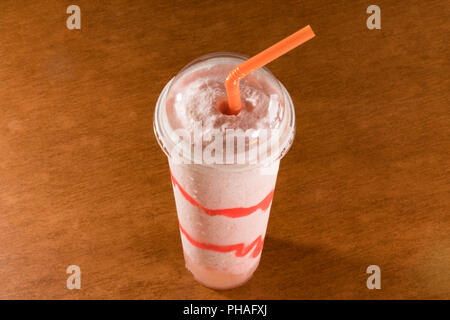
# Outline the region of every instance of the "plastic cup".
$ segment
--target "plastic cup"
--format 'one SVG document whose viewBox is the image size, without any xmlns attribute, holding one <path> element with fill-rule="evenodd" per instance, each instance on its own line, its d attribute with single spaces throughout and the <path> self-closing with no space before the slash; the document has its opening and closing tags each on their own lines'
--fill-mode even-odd
<svg viewBox="0 0 450 320">
<path fill-rule="evenodd" d="M 241 285 L 249 279 L 257 268 L 261 257 L 280 160 L 286 153 L 292 144 L 295 132 L 295 113 L 292 101 L 284 86 L 265 68 L 257 70 L 247 77 L 241 80 L 241 91 L 245 92 L 246 86 L 256 86 L 276 100 L 275 125 L 270 130 L 278 132 L 269 139 L 261 139 L 263 145 L 269 152 L 258 154 L 257 161 L 250 162 L 249 157 L 242 163 L 207 163 L 201 159 L 192 150 L 196 148 L 186 143 L 181 147 L 182 155 L 180 156 L 180 142 L 177 138 L 176 127 L 171 120 L 174 102 L 178 99 L 178 107 L 182 106 L 180 93 L 185 85 L 199 76 L 208 76 L 208 72 L 217 72 L 217 69 L 223 69 L 222 84 L 231 69 L 245 61 L 247 57 L 232 53 L 215 53 L 198 58 L 189 64 L 165 86 L 157 101 L 154 118 L 154 129 L 158 142 L 168 158 L 186 267 L 199 283 L 214 289 L 230 289 Z M 235 161 L 241 151 L 235 151 Z M 245 112 L 240 112 L 239 116 L 245 116 Z M 226 92 L 224 87 L 217 90 Z M 244 151 L 249 151 L 249 143 Z M 275 140 L 277 148 L 272 147 Z"/>
</svg>

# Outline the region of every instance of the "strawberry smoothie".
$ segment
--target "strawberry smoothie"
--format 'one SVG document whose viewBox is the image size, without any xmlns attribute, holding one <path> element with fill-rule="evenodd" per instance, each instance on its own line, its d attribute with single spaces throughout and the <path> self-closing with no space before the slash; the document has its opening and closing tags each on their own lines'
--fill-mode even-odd
<svg viewBox="0 0 450 320">
<path fill-rule="evenodd" d="M 247 58 L 239 55 L 228 53 L 218 53 L 202 57 L 192 62 L 167 84 L 159 98 L 155 112 L 154 130 L 159 143 L 168 157 L 186 266 L 192 273 L 197 281 L 208 287 L 216 289 L 228 289 L 244 284 L 252 275 L 260 261 L 280 160 L 292 145 L 295 129 L 295 118 L 293 105 L 289 95 L 283 86 L 265 67 L 250 74 L 241 81 L 241 93 L 243 108 L 237 115 L 223 114 L 222 106 L 226 101 L 225 79 L 229 71 Z M 241 141 L 238 137 L 227 140 L 229 132 L 246 133 Z"/>
</svg>

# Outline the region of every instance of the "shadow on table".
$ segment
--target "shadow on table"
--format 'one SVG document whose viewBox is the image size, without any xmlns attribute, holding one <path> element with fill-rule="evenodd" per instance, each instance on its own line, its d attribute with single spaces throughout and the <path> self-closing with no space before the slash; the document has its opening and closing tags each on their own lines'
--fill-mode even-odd
<svg viewBox="0 0 450 320">
<path fill-rule="evenodd" d="M 225 298 L 232 299 L 318 299 L 346 297 L 363 289 L 364 274 L 361 274 L 361 264 L 341 256 L 335 249 L 298 244 L 285 240 L 267 237 L 265 241 L 262 257 L 258 268 L 251 279 L 241 287 L 226 291 L 219 291 Z"/>
</svg>

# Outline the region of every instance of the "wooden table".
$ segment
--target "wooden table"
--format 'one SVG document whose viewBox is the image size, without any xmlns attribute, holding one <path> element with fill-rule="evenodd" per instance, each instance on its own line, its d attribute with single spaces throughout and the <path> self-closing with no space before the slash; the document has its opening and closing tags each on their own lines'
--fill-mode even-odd
<svg viewBox="0 0 450 320">
<path fill-rule="evenodd" d="M 366 25 L 368 1 L 290 1 L 257 3 L 241 1 L 77 1 L 81 9 L 81 30 L 66 29 L 68 1 L 1 1 L 0 11 L 0 298 L 109 299 L 327 299 L 450 298 L 450 210 L 449 15 L 450 5 L 445 1 L 375 1 L 381 9 L 381 30 L 368 30 Z M 190 61 L 208 52 L 229 51 L 252 55 L 309 23 L 318 37 L 268 66 L 290 91 L 297 109 L 297 129 L 294 146 L 282 162 L 261 263 L 252 280 L 240 288 L 223 292 L 210 290 L 196 283 L 184 266 L 174 201 L 167 162 L 155 139 L 152 127 L 153 108 L 165 83 Z M 66 289 L 66 268 L 73 264 L 81 267 L 81 290 Z M 366 268 L 373 264 L 381 267 L 381 290 L 368 290 Z"/>
</svg>

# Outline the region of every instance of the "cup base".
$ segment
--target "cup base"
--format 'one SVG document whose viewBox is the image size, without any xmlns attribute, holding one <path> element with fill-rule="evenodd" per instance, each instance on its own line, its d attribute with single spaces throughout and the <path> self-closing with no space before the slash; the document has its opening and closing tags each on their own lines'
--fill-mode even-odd
<svg viewBox="0 0 450 320">
<path fill-rule="evenodd" d="M 206 287 L 217 290 L 226 290 L 235 288 L 240 286 L 247 282 L 252 276 L 254 272 L 257 268 L 259 264 L 260 257 L 257 258 L 258 260 L 252 268 L 248 271 L 244 273 L 240 274 L 236 274 L 228 273 L 209 267 L 200 264 L 195 262 L 185 253 L 184 254 L 186 267 L 193 275 L 196 281 Z"/>
</svg>

